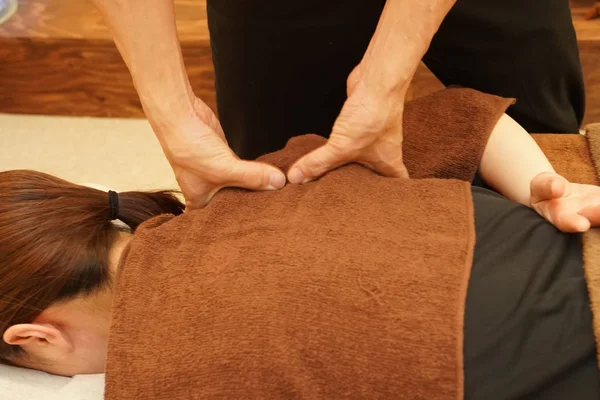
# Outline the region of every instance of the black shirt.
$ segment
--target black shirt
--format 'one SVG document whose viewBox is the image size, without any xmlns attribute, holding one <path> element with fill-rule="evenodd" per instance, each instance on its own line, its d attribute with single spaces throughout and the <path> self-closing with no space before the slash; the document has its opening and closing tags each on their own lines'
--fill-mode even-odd
<svg viewBox="0 0 600 400">
<path fill-rule="evenodd" d="M 464 348 L 465 364 L 465 398 L 486 400 L 499 399 L 570 399 L 583 400 L 600 398 L 600 383 L 590 305 L 583 269 L 581 234 L 563 234 L 532 210 L 508 200 L 486 189 L 473 187 L 476 230 L 476 245 L 466 304 Z"/>
</svg>

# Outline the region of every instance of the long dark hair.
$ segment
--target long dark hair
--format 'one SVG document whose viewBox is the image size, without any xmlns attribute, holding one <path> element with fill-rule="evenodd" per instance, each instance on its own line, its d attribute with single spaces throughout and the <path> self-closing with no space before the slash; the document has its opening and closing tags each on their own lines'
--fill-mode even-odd
<svg viewBox="0 0 600 400">
<path fill-rule="evenodd" d="M 0 361 L 10 364 L 22 354 L 20 347 L 8 345 L 1 339 L 1 335 L 12 325 L 31 322 L 45 309 L 53 303 L 80 295 L 88 294 L 110 283 L 108 260 L 109 251 L 122 228 L 109 221 L 110 207 L 108 194 L 103 191 L 71 183 L 44 173 L 26 170 L 0 172 Z M 179 215 L 184 211 L 184 206 L 171 191 L 141 192 L 119 193 L 119 210 L 118 219 L 124 222 L 133 233 L 141 223 L 155 216 L 165 213 Z"/>
</svg>

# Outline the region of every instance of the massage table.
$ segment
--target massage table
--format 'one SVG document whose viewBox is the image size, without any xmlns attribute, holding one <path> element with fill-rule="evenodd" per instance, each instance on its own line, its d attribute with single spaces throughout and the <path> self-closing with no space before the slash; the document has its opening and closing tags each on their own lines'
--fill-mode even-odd
<svg viewBox="0 0 600 400">
<path fill-rule="evenodd" d="M 70 378 L 53 376 L 42 372 L 0 365 L 0 399 L 21 400 L 103 400 L 104 375 L 83 375 Z M 600 123 L 588 125 L 583 134 L 567 134 L 563 135 L 547 134 L 534 134 L 533 137 L 542 148 L 558 172 L 564 175 L 571 180 L 583 183 L 598 184 L 598 175 L 600 156 Z"/>
</svg>

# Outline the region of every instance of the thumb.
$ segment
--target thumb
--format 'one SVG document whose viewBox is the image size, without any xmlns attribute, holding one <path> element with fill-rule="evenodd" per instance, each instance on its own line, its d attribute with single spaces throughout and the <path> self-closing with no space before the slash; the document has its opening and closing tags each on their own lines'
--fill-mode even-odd
<svg viewBox="0 0 600 400">
<path fill-rule="evenodd" d="M 547 200 L 557 199 L 565 196 L 567 189 L 568 181 L 563 177 L 555 173 L 549 172 L 545 172 L 539 174 L 532 179 L 530 186 L 532 203 Z"/>
<path fill-rule="evenodd" d="M 283 188 L 286 183 L 286 178 L 284 173 L 279 169 L 265 163 L 254 161 L 247 161 L 236 159 L 232 159 L 231 164 L 228 168 L 228 180 L 225 186 L 237 187 L 252 190 L 277 190 Z"/>
<path fill-rule="evenodd" d="M 309 182 L 320 177 L 330 171 L 348 162 L 347 156 L 328 143 L 324 145 L 301 158 L 291 167 L 288 173 L 288 179 L 290 183 L 297 184 Z"/>
</svg>

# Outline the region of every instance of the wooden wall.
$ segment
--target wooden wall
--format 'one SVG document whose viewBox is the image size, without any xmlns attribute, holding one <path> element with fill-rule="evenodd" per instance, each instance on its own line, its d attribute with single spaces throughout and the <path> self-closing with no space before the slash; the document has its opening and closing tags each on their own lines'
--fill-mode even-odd
<svg viewBox="0 0 600 400">
<path fill-rule="evenodd" d="M 117 50 L 101 17 L 89 0 L 19 0 L 19 10 L 8 22 L 0 26 L 0 112 L 13 113 L 114 117 L 143 117 L 143 112 L 128 71 Z M 179 32 L 187 68 L 196 93 L 211 106 L 215 108 L 214 79 L 205 10 L 205 0 L 175 0 Z"/>
<path fill-rule="evenodd" d="M 88 0 L 19 0 L 19 11 L 9 21 L 0 26 L 0 112 L 13 113 L 114 117 L 143 117 L 143 113 L 128 72 L 115 47 L 101 17 Z M 175 0 L 180 37 L 189 75 L 196 93 L 215 110 L 214 76 L 212 67 L 204 0 Z M 585 122 L 600 121 L 600 20 L 583 22 L 583 15 L 588 8 L 578 2 L 573 8 L 585 78 L 588 103 Z M 418 71 L 409 93 L 409 97 L 419 97 L 443 87 L 423 65 Z"/>
</svg>

